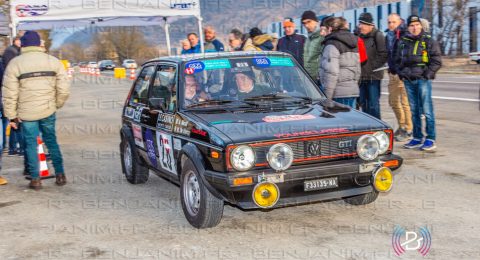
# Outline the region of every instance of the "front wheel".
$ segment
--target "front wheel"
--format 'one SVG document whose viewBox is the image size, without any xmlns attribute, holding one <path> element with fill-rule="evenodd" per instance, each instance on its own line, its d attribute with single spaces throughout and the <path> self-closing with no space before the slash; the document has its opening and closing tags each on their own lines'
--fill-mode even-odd
<svg viewBox="0 0 480 260">
<path fill-rule="evenodd" d="M 373 202 L 377 199 L 379 192 L 375 191 L 372 191 L 372 192 L 355 196 L 342 199 L 347 203 L 353 205 L 364 205 L 369 204 Z"/>
<path fill-rule="evenodd" d="M 187 159 L 182 169 L 180 184 L 182 209 L 186 218 L 191 225 L 197 228 L 209 228 L 218 225 L 223 215 L 224 201 L 216 197 L 206 188 L 193 163 L 190 159 Z"/>
</svg>

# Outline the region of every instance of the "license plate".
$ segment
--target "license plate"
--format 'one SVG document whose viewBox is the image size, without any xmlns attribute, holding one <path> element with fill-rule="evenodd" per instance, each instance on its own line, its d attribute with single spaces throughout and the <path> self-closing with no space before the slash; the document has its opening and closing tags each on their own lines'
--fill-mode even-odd
<svg viewBox="0 0 480 260">
<path fill-rule="evenodd" d="M 338 181 L 337 177 L 332 177 L 334 178 L 327 178 L 315 180 L 307 181 L 304 182 L 304 191 L 320 190 L 325 189 L 334 188 L 338 187 Z"/>
</svg>

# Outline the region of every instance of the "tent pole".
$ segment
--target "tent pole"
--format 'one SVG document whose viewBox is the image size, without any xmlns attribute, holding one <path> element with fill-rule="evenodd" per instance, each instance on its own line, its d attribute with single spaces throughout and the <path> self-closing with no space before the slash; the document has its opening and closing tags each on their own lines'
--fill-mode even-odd
<svg viewBox="0 0 480 260">
<path fill-rule="evenodd" d="M 201 16 L 200 16 L 196 18 L 198 19 L 198 25 L 200 41 L 201 53 L 205 53 L 204 46 L 204 35 L 202 29 L 203 25 L 202 27 L 202 20 L 203 20 Z"/>
<path fill-rule="evenodd" d="M 171 56 L 171 46 L 170 39 L 169 24 L 167 20 L 167 17 L 164 17 L 165 25 L 165 29 L 164 27 L 166 35 L 167 49 L 168 56 Z"/>
</svg>

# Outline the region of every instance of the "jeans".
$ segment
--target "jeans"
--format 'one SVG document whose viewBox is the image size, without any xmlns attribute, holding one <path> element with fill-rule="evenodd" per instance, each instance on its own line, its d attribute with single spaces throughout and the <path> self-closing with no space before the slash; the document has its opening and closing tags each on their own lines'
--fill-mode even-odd
<svg viewBox="0 0 480 260">
<path fill-rule="evenodd" d="M 347 98 L 333 98 L 333 101 L 346 105 L 354 109 L 356 109 L 356 97 L 349 97 Z"/>
<path fill-rule="evenodd" d="M 2 123 L 1 121 L 0 124 L 3 126 L 0 129 L 0 130 L 2 133 L 1 137 L 2 139 L 2 150 L 0 150 L 1 151 L 3 152 L 3 148 L 5 148 L 6 142 L 7 141 L 6 136 L 6 129 L 9 123 L 9 122 L 8 118 L 4 117 L 3 118 L 2 111 L 0 110 L 1 119 Z"/>
<path fill-rule="evenodd" d="M 408 98 L 404 84 L 399 78 L 398 75 L 389 74 L 389 82 L 388 86 L 389 94 L 389 103 L 393 110 L 400 128 L 410 132 L 413 130 L 413 126 L 410 108 Z"/>
<path fill-rule="evenodd" d="M 381 120 L 380 109 L 380 98 L 381 92 L 380 88 L 381 80 L 362 80 L 360 86 L 360 93 L 359 102 L 361 106 L 362 111 L 375 117 Z"/>
<path fill-rule="evenodd" d="M 2 112 L 0 109 L 0 171 L 2 168 L 2 160 L 3 148 L 5 137 L 5 128 L 3 122 L 4 122 L 3 119 Z"/>
<path fill-rule="evenodd" d="M 432 93 L 432 84 L 431 80 L 415 80 L 413 81 L 404 81 L 405 86 L 407 91 L 409 101 L 412 115 L 413 127 L 413 137 L 416 139 L 423 139 L 421 114 L 424 113 L 426 120 L 426 138 L 430 139 L 435 141 L 436 137 L 435 122 L 435 118 L 433 106 Z"/>
<path fill-rule="evenodd" d="M 23 132 L 25 140 L 25 147 L 28 170 L 33 180 L 39 178 L 39 161 L 37 151 L 37 137 L 42 133 L 43 140 L 46 145 L 51 156 L 56 175 L 60 174 L 64 174 L 63 161 L 62 155 L 56 139 L 55 126 L 56 117 L 55 113 L 46 118 L 34 121 L 23 121 Z"/>
</svg>

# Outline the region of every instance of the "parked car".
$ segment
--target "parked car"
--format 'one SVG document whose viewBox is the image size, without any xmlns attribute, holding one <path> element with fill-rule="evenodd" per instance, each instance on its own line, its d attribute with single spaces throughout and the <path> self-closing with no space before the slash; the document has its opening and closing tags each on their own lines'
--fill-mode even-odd
<svg viewBox="0 0 480 260">
<path fill-rule="evenodd" d="M 98 66 L 97 62 L 91 61 L 89 63 L 88 61 L 87 68 L 98 68 Z"/>
<path fill-rule="evenodd" d="M 99 66 L 100 71 L 109 70 L 114 70 L 115 66 L 114 62 L 111 60 L 103 60 L 98 63 L 98 68 Z"/>
<path fill-rule="evenodd" d="M 475 53 L 470 53 L 469 56 L 472 61 L 476 61 L 478 65 L 479 63 L 480 65 L 480 52 L 473 52 Z"/>
<path fill-rule="evenodd" d="M 393 153 L 393 130 L 387 123 L 338 103 L 328 100 L 293 57 L 279 52 L 236 53 L 213 53 L 181 57 L 168 57 L 151 60 L 144 64 L 128 95 L 123 111 L 120 148 L 123 174 L 131 184 L 146 183 L 150 171 L 180 186 L 180 198 L 184 214 L 189 223 L 196 228 L 206 228 L 216 226 L 221 220 L 225 201 L 244 209 L 266 209 L 342 198 L 346 203 L 357 205 L 372 203 L 379 194 L 390 191 L 393 183 L 393 172 L 402 165 L 403 159 Z"/>
<path fill-rule="evenodd" d="M 125 59 L 122 64 L 122 67 L 129 69 L 136 69 L 138 66 L 136 62 L 134 61 L 136 60 L 130 59 Z"/>
<path fill-rule="evenodd" d="M 88 63 L 89 62 L 79 62 L 78 65 L 80 68 L 84 68 L 87 67 Z"/>
</svg>

